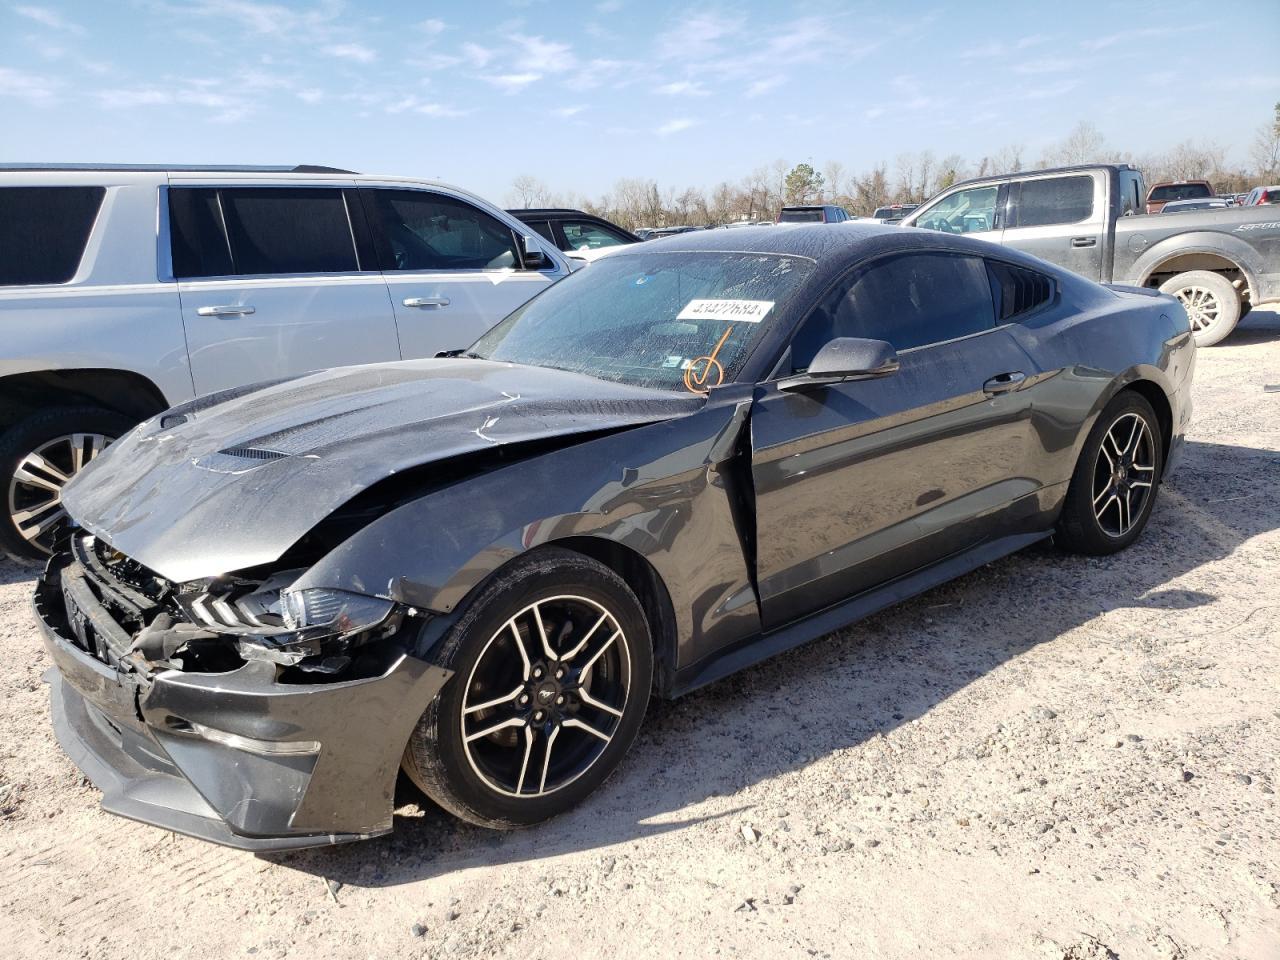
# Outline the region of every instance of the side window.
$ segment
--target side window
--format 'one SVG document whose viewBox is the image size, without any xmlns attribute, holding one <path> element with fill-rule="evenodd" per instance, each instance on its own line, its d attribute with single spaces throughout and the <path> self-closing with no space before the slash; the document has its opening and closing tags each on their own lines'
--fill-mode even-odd
<svg viewBox="0 0 1280 960">
<path fill-rule="evenodd" d="M 900 351 L 993 329 L 996 323 L 991 284 L 984 261 L 975 257 L 928 253 L 902 255 L 878 261 L 855 271 L 848 279 L 840 282 L 805 320 L 792 343 L 792 362 L 794 370 L 805 370 L 818 350 L 833 338 L 854 337 L 884 340 Z"/>
<path fill-rule="evenodd" d="M 222 223 L 217 190 L 212 188 L 170 188 L 169 193 L 169 226 L 173 276 L 178 279 L 226 276 L 235 274 L 225 232 Z"/>
<path fill-rule="evenodd" d="M 104 187 L 0 187 L 0 285 L 60 284 L 70 281 L 77 271 L 105 193 Z"/>
<path fill-rule="evenodd" d="M 998 261 L 987 261 L 991 284 L 991 291 L 997 323 L 1002 323 L 1013 320 L 1042 306 L 1052 298 L 1054 291 L 1053 281 L 1049 277 L 1032 270 Z"/>
<path fill-rule="evenodd" d="M 558 245 L 551 222 L 545 221 L 526 221 L 525 225 L 534 231 L 554 245 Z"/>
<path fill-rule="evenodd" d="M 357 272 L 359 267 L 345 200 L 341 190 L 324 188 L 232 188 L 219 190 L 222 214 L 230 246 L 234 274 L 247 276 L 266 275 Z"/>
<path fill-rule="evenodd" d="M 600 225 L 590 222 L 565 221 L 561 224 L 570 250 L 593 249 L 622 245 L 628 242 L 623 236 Z"/>
<path fill-rule="evenodd" d="M 1020 186 L 1016 210 L 1016 227 L 1026 227 L 1076 223 L 1088 219 L 1093 211 L 1094 180 L 1092 176 L 1080 175 L 1023 181 Z"/>
<path fill-rule="evenodd" d="M 914 225 L 920 227 L 952 233 L 968 233 L 989 231 L 995 228 L 996 206 L 999 190 L 997 185 L 988 185 L 961 190 L 944 198 L 928 210 Z"/>
<path fill-rule="evenodd" d="M 373 214 L 380 239 L 379 260 L 383 271 L 467 270 L 513 268 L 521 265 L 513 232 L 492 216 L 462 201 L 430 192 L 374 189 L 365 194 L 373 201 Z"/>
<path fill-rule="evenodd" d="M 1121 195 L 1122 208 L 1121 216 L 1135 215 L 1144 212 L 1140 197 L 1140 177 L 1136 172 L 1122 171 L 1119 175 L 1119 187 Z"/>
</svg>

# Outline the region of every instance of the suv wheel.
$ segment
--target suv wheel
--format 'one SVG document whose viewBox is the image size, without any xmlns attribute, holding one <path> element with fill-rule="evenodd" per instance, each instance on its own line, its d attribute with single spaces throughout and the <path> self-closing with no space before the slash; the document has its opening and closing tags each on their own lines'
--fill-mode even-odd
<svg viewBox="0 0 1280 960">
<path fill-rule="evenodd" d="M 124 415 L 96 407 L 85 406 L 43 410 L 17 423 L 0 435 L 0 468 L 6 495 L 6 513 L 0 520 L 0 550 L 19 561 L 38 561 L 50 553 L 53 543 L 64 527 L 66 515 L 61 503 L 62 487 L 109 444 L 133 426 L 133 421 Z"/>
<path fill-rule="evenodd" d="M 1207 270 L 1195 270 L 1179 274 L 1159 285 L 1160 292 L 1171 294 L 1181 302 L 1186 310 L 1197 347 L 1215 345 L 1229 335 L 1242 315 L 1240 295 L 1230 281 L 1221 275 Z"/>
</svg>

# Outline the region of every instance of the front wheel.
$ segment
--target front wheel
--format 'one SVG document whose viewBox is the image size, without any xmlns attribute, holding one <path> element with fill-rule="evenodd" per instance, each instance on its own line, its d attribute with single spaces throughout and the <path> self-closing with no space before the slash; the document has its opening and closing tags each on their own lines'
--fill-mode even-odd
<svg viewBox="0 0 1280 960">
<path fill-rule="evenodd" d="M 1196 346 L 1210 346 L 1218 343 L 1231 333 L 1242 315 L 1241 297 L 1227 277 L 1210 271 L 1196 270 L 1178 274 L 1159 286 L 1160 291 L 1172 295 L 1180 301 L 1186 310 Z"/>
<path fill-rule="evenodd" d="M 442 643 L 439 663 L 455 671 L 454 676 L 427 708 L 412 735 L 403 761 L 407 774 L 431 799 L 458 817 L 481 826 L 507 828 L 531 825 L 571 809 L 612 774 L 635 738 L 647 707 L 653 667 L 651 636 L 644 613 L 633 592 L 615 572 L 588 557 L 560 548 L 543 548 L 513 562 L 476 595 Z"/>
<path fill-rule="evenodd" d="M 1103 556 L 1126 548 L 1140 536 L 1149 519 L 1162 474 L 1164 453 L 1160 426 L 1151 404 L 1136 392 L 1124 391 L 1111 401 L 1097 419 L 1087 439 L 1070 482 L 1057 532 L 1060 544 L 1070 552 Z"/>
</svg>

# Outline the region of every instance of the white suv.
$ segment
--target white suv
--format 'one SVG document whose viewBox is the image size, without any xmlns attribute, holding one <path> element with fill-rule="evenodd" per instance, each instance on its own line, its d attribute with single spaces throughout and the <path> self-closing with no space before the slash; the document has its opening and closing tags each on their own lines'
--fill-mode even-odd
<svg viewBox="0 0 1280 960">
<path fill-rule="evenodd" d="M 428 181 L 365 176 L 330 168 L 5 166 L 0 167 L 0 489 L 8 496 L 0 520 L 0 549 L 18 558 L 36 558 L 46 550 L 62 519 L 60 488 L 81 466 L 133 424 L 190 397 L 334 366 L 423 357 L 467 346 L 496 322 L 572 269 L 560 251 L 508 214 L 467 192 Z"/>
</svg>

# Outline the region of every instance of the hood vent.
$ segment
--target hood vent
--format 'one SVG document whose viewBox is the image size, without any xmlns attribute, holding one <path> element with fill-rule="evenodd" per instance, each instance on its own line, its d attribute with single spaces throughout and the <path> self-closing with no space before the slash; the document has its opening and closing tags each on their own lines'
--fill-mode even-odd
<svg viewBox="0 0 1280 960">
<path fill-rule="evenodd" d="M 244 446 L 223 449 L 218 453 L 228 456 L 257 461 L 268 461 L 286 458 L 289 454 L 275 450 Z"/>
</svg>

